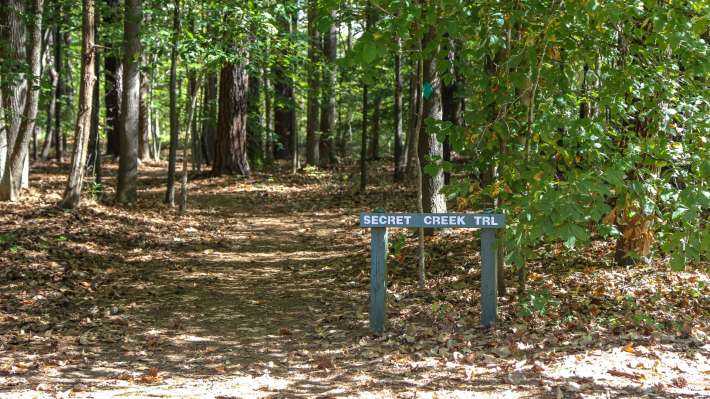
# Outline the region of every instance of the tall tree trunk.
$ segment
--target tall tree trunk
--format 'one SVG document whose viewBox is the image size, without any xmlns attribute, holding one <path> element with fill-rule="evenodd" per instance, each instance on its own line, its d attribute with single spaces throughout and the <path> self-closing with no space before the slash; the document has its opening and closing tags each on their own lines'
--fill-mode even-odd
<svg viewBox="0 0 710 399">
<path fill-rule="evenodd" d="M 195 85 L 190 92 L 189 100 L 187 103 L 187 121 L 186 126 L 188 127 L 185 132 L 182 155 L 183 154 L 181 187 L 181 193 L 179 205 L 179 212 L 182 214 L 187 208 L 188 186 L 188 176 L 187 165 L 188 161 L 187 148 L 188 139 L 190 136 L 189 132 L 193 130 L 193 137 L 195 128 L 193 125 L 198 89 L 196 76 L 194 76 L 193 81 Z"/>
<path fill-rule="evenodd" d="M 365 193 L 368 181 L 367 158 L 368 151 L 367 150 L 367 132 L 368 124 L 367 120 L 368 106 L 368 88 L 367 84 L 363 84 L 362 97 L 362 118 L 361 141 L 360 164 L 360 192 Z"/>
<path fill-rule="evenodd" d="M 106 150 L 107 154 L 117 157 L 120 155 L 121 107 L 122 92 L 123 90 L 122 75 L 123 69 L 121 61 L 118 56 L 118 50 L 116 44 L 107 40 L 106 46 L 107 50 L 104 63 L 105 75 L 105 90 L 106 126 L 107 146 Z M 104 25 L 108 27 L 117 24 L 120 14 L 120 0 L 106 0 L 107 5 L 106 12 L 103 18 Z"/>
<path fill-rule="evenodd" d="M 2 179 L 2 175 L 3 175 L 8 151 L 7 144 L 7 126 L 5 122 L 5 112 L 3 98 L 3 92 L 4 91 L 0 90 L 0 182 Z M 2 87 L 2 75 L 0 75 L 0 87 Z"/>
<path fill-rule="evenodd" d="M 122 121 L 117 193 L 117 202 L 124 204 L 136 203 L 137 197 L 138 149 L 139 123 L 139 98 L 140 82 L 139 71 L 141 52 L 141 47 L 139 35 L 141 26 L 141 0 L 125 0 L 124 26 L 123 83 L 121 123 Z"/>
<path fill-rule="evenodd" d="M 345 107 L 346 109 L 345 125 L 342 138 L 339 144 L 339 153 L 341 158 L 345 159 L 349 154 L 348 152 L 351 145 L 352 139 L 352 107 Z M 346 49 L 348 53 L 352 50 L 352 39 L 353 41 L 352 25 L 349 21 L 347 26 Z M 341 79 L 344 81 L 348 81 L 348 77 L 345 70 L 341 75 Z M 341 96 L 348 91 L 340 90 Z"/>
<path fill-rule="evenodd" d="M 100 95 L 100 54 L 98 48 L 94 53 L 94 75 L 95 83 L 93 86 L 91 101 L 92 101 L 91 113 L 90 134 L 86 163 L 87 173 L 96 173 L 100 175 L 100 171 L 97 171 L 97 165 L 100 169 L 101 155 L 100 147 L 97 143 L 100 141 L 99 130 L 99 117 Z M 98 40 L 98 25 L 96 22 L 98 18 L 96 4 L 94 0 L 93 6 L 94 12 L 94 38 L 95 44 Z M 100 176 L 97 182 L 100 183 Z"/>
<path fill-rule="evenodd" d="M 450 64 L 449 72 L 454 76 L 454 80 L 450 84 L 442 83 L 442 116 L 443 120 L 451 122 L 455 126 L 462 126 L 463 122 L 463 101 L 457 92 L 460 82 L 460 77 L 455 63 L 457 62 L 456 57 L 457 46 L 454 39 L 448 39 L 448 47 L 447 60 Z M 443 144 L 443 161 L 447 162 L 451 162 L 451 148 L 449 136 L 447 135 Z M 450 172 L 444 172 L 444 184 L 450 184 Z"/>
<path fill-rule="evenodd" d="M 271 81 L 268 76 L 268 72 L 264 71 L 264 108 L 266 133 L 265 154 L 265 160 L 269 163 L 273 161 L 274 151 L 274 146 L 273 139 L 274 131 L 272 99 Z"/>
<path fill-rule="evenodd" d="M 373 160 L 380 160 L 380 118 L 381 96 L 379 93 L 376 93 L 374 101 L 374 105 L 372 118 L 370 140 L 371 138 L 370 151 L 369 158 Z"/>
<path fill-rule="evenodd" d="M 394 181 L 400 181 L 403 179 L 405 170 L 405 157 L 403 145 L 402 91 L 401 60 L 401 40 L 398 35 L 395 40 L 396 50 L 394 61 L 394 88 L 393 111 L 394 143 Z"/>
<path fill-rule="evenodd" d="M 63 162 L 64 154 L 64 145 L 62 123 L 62 112 L 63 100 L 65 92 L 65 69 L 63 63 L 63 34 L 60 29 L 60 22 L 56 22 L 54 37 L 55 41 L 55 54 L 54 61 L 57 74 L 57 82 L 55 94 L 54 121 L 54 132 L 55 158 L 58 163 Z M 58 10 L 58 14 L 61 14 L 61 10 Z"/>
<path fill-rule="evenodd" d="M 309 0 L 308 5 L 308 28 L 309 41 L 307 70 L 308 74 L 307 122 L 306 133 L 306 162 L 310 165 L 319 165 L 319 138 L 318 134 L 319 114 L 319 95 L 320 75 L 319 66 L 322 40 L 317 25 L 318 11 L 317 0 Z"/>
<path fill-rule="evenodd" d="M 414 169 L 414 158 L 417 153 L 418 144 L 417 140 L 413 140 L 417 126 L 417 122 L 419 118 L 418 110 L 422 109 L 422 88 L 419 82 L 424 80 L 420 77 L 422 68 L 420 59 L 416 61 L 412 60 L 410 81 L 409 100 L 410 116 L 407 141 L 407 160 L 406 167 L 408 176 L 416 176 L 417 172 Z"/>
<path fill-rule="evenodd" d="M 275 143 L 275 158 L 285 160 L 292 160 L 293 151 L 297 149 L 292 148 L 292 135 L 295 131 L 293 126 L 295 107 L 294 98 L 293 81 L 287 74 L 283 61 L 278 61 L 273 67 L 275 99 L 274 122 L 274 128 L 278 144 Z M 279 19 L 279 29 L 281 35 L 290 36 L 291 32 L 291 22 L 288 17 L 283 17 Z M 288 50 L 282 50 L 282 57 L 288 57 Z"/>
<path fill-rule="evenodd" d="M 321 133 L 319 150 L 320 154 L 320 163 L 324 166 L 328 166 L 336 162 L 336 157 L 334 145 L 334 139 L 336 120 L 336 107 L 337 105 L 335 91 L 337 83 L 336 67 L 337 51 L 337 41 L 338 31 L 337 27 L 333 22 L 328 29 L 328 33 L 324 38 L 323 48 L 324 56 L 323 80 L 321 100 L 321 123 L 320 127 Z M 336 16 L 335 11 L 331 11 L 331 16 L 332 20 L 336 20 Z"/>
<path fill-rule="evenodd" d="M 298 136 L 298 119 L 297 117 L 299 106 L 297 97 L 295 93 L 295 86 L 291 80 L 292 88 L 292 92 L 293 106 L 291 114 L 291 123 L 292 131 L 290 143 L 291 155 L 291 169 L 293 174 L 297 173 L 297 172 L 300 167 L 300 160 Z M 291 37 L 295 37 L 299 35 L 298 26 L 298 10 L 291 13 L 290 27 Z M 298 72 L 298 63 L 292 63 L 292 72 L 294 77 Z"/>
<path fill-rule="evenodd" d="M 150 152 L 149 148 L 150 144 L 150 113 L 148 105 L 148 100 L 150 85 L 149 75 L 143 70 L 140 74 L 139 103 L 139 129 L 138 156 L 141 161 L 145 161 L 150 160 Z M 145 55 L 140 59 L 145 63 L 146 59 Z"/>
<path fill-rule="evenodd" d="M 212 165 L 214 161 L 215 153 L 215 146 L 217 119 L 216 105 L 217 99 L 217 75 L 211 71 L 205 78 L 205 83 L 203 100 L 202 141 L 203 155 L 207 164 Z"/>
<path fill-rule="evenodd" d="M 54 67 L 50 63 L 47 67 L 48 71 L 50 87 L 49 98 L 47 99 L 46 128 L 45 139 L 42 146 L 41 155 L 40 155 L 42 159 L 46 159 L 49 157 L 49 153 L 52 147 L 52 143 L 54 142 L 54 125 L 53 118 L 55 114 L 56 100 L 56 89 L 58 82 L 58 76 Z M 2 171 L 0 171 L 0 176 L 1 178 Z"/>
<path fill-rule="evenodd" d="M 168 170 L 166 194 L 164 202 L 170 205 L 171 207 L 175 205 L 175 187 L 176 165 L 177 149 L 179 137 L 179 121 L 177 111 L 177 101 L 179 94 L 177 84 L 177 74 L 178 48 L 180 37 L 181 24 L 180 5 L 180 0 L 175 0 L 174 6 L 173 23 L 173 39 L 171 52 L 170 81 L 169 85 L 170 87 L 169 99 L 170 103 L 170 138 L 168 163 Z"/>
<path fill-rule="evenodd" d="M 261 89 L 258 71 L 248 78 L 248 103 L 247 108 L 248 112 L 247 121 L 247 154 L 252 165 L 260 165 L 263 160 L 263 154 L 262 150 L 263 144 L 263 133 L 260 103 L 260 93 Z"/>
<path fill-rule="evenodd" d="M 27 82 L 23 73 L 23 65 L 27 62 L 26 45 L 26 27 L 23 17 L 25 10 L 25 2 L 20 0 L 9 0 L 0 4 L 0 36 L 4 44 L 0 46 L 0 75 L 3 79 L 2 83 L 3 103 L 6 112 L 4 120 L 5 124 L 4 139 L 5 149 L 0 148 L 0 179 L 4 178 L 4 174 L 9 166 L 8 163 L 20 128 L 27 87 Z"/>
<path fill-rule="evenodd" d="M 231 174 L 250 175 L 250 168 L 247 155 L 247 131 L 248 89 L 249 81 L 246 66 L 228 63 L 223 66 L 220 73 L 219 105 L 218 114 L 217 142 L 214 165 L 212 170 L 215 175 Z"/>
<path fill-rule="evenodd" d="M 82 47 L 81 82 L 79 101 L 79 109 L 75 129 L 75 143 L 73 151 L 70 172 L 63 198 L 60 203 L 60 207 L 71 209 L 78 207 L 80 201 L 83 178 L 85 171 L 86 158 L 89 138 L 91 127 L 95 78 L 95 0 L 83 0 Z"/>
<path fill-rule="evenodd" d="M 29 52 L 27 60 L 31 70 L 27 75 L 27 92 L 25 98 L 24 112 L 13 145 L 8 147 L 10 151 L 5 166 L 5 170 L 0 185 L 0 200 L 7 201 L 13 201 L 17 199 L 22 183 L 24 168 L 28 166 L 28 145 L 34 131 L 39 101 L 39 85 L 41 69 L 42 28 L 43 6 L 43 0 L 32 0 L 30 4 L 30 14 L 33 18 L 29 23 Z"/>
<path fill-rule="evenodd" d="M 421 163 L 421 174 L 423 178 L 423 185 L 422 196 L 424 213 L 445 213 L 447 208 L 444 195 L 440 191 L 444 184 L 443 172 L 439 169 L 433 177 L 424 171 L 427 162 L 441 162 L 430 159 L 435 158 L 441 159 L 443 152 L 442 144 L 435 134 L 431 134 L 423 124 L 419 138 L 419 159 L 426 161 Z M 431 93 L 423 96 L 423 120 L 441 121 L 442 117 L 441 90 L 441 81 L 437 70 L 438 52 L 438 47 L 431 56 L 423 60 L 423 77 L 424 85 L 430 85 Z M 425 36 L 422 48 L 428 48 L 430 43 L 437 37 L 433 27 Z"/>
</svg>

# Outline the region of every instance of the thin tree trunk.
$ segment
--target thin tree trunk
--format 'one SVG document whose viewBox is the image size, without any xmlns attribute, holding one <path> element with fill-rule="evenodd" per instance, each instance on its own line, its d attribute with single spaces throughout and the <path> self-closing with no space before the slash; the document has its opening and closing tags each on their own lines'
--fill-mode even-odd
<svg viewBox="0 0 710 399">
<path fill-rule="evenodd" d="M 412 152 L 412 168 L 416 177 L 417 195 L 417 212 L 424 213 L 423 202 L 423 179 L 419 152 L 415 150 L 410 151 Z M 422 291 L 425 287 L 426 268 L 425 264 L 424 237 L 424 227 L 418 227 L 418 289 Z M 414 127 L 411 139 L 413 143 L 420 143 L 420 133 L 423 127 L 424 103 L 423 99 L 419 98 L 422 94 L 422 90 L 416 90 L 417 97 L 414 102 L 417 106 L 415 113 Z M 414 83 L 420 88 L 423 87 L 424 79 L 423 62 L 418 62 L 416 74 L 417 79 Z M 421 38 L 417 44 L 419 53 L 423 52 Z"/>
<path fill-rule="evenodd" d="M 337 83 L 336 65 L 337 55 L 337 42 L 338 30 L 336 24 L 332 23 L 329 28 L 328 33 L 324 38 L 323 48 L 324 58 L 323 76 L 321 98 L 321 121 L 320 126 L 321 134 L 319 147 L 320 159 L 321 166 L 328 166 L 334 164 L 336 160 L 334 144 L 334 138 L 336 122 L 336 98 L 335 91 Z M 334 9 L 331 13 L 332 21 L 336 20 L 336 15 Z"/>
<path fill-rule="evenodd" d="M 290 115 L 291 119 L 291 134 L 290 139 L 291 161 L 291 165 L 292 173 L 295 174 L 300 167 L 300 160 L 298 134 L 298 125 L 297 110 L 299 107 L 298 100 L 295 91 L 295 87 L 293 79 L 289 79 L 291 86 L 292 107 Z M 290 33 L 293 35 L 298 35 L 298 11 L 291 12 Z M 298 73 L 298 63 L 293 63 L 292 68 L 293 68 L 292 72 L 294 76 Z"/>
<path fill-rule="evenodd" d="M 268 77 L 268 74 L 265 70 L 264 75 L 264 108 L 266 124 L 266 143 L 265 147 L 266 161 L 270 163 L 273 161 L 274 153 L 273 135 L 274 135 L 273 111 L 272 106 L 272 98 L 271 81 Z"/>
<path fill-rule="evenodd" d="M 104 65 L 105 75 L 105 89 L 106 127 L 107 145 L 106 152 L 115 158 L 120 155 L 121 120 L 121 104 L 123 87 L 122 78 L 123 70 L 121 61 L 118 57 L 117 52 L 113 47 L 117 47 L 115 43 L 110 42 L 106 43 L 107 49 Z M 103 22 L 105 26 L 110 27 L 117 24 L 119 18 L 120 6 L 120 0 L 106 0 L 106 12 L 103 18 Z"/>
<path fill-rule="evenodd" d="M 140 75 L 139 102 L 139 126 L 138 157 L 140 161 L 146 161 L 150 160 L 149 139 L 150 141 L 150 117 L 148 103 L 148 99 L 150 83 L 149 76 L 144 70 Z M 145 63 L 146 59 L 145 55 L 140 59 Z"/>
<path fill-rule="evenodd" d="M 252 165 L 260 165 L 263 160 L 263 154 L 262 150 L 263 144 L 263 130 L 261 116 L 260 101 L 260 93 L 261 89 L 258 71 L 249 77 L 248 96 L 247 136 L 247 154 Z"/>
<path fill-rule="evenodd" d="M 407 150 L 407 172 L 409 176 L 417 176 L 417 172 L 413 168 L 414 163 L 413 160 L 417 152 L 418 142 L 413 140 L 417 126 L 417 122 L 420 116 L 418 113 L 422 106 L 421 102 L 422 92 L 422 88 L 419 82 L 423 80 L 421 75 L 422 69 L 421 60 L 416 61 L 412 61 L 412 72 L 410 78 L 410 99 L 409 103 L 410 107 L 410 119 L 408 139 Z"/>
<path fill-rule="evenodd" d="M 58 163 L 63 162 L 64 154 L 64 145 L 62 123 L 62 113 L 63 97 L 65 93 L 63 58 L 63 35 L 60 29 L 60 23 L 56 23 L 54 36 L 55 42 L 55 54 L 54 61 L 57 74 L 57 82 L 55 94 L 54 123 L 55 158 Z"/>
<path fill-rule="evenodd" d="M 212 165 L 214 161 L 215 153 L 216 127 L 217 115 L 216 111 L 217 93 L 217 77 L 215 73 L 211 72 L 206 75 L 203 102 L 203 125 L 202 129 L 203 143 L 203 154 L 207 164 Z"/>
<path fill-rule="evenodd" d="M 49 153 L 51 149 L 54 138 L 54 127 L 53 118 L 55 114 L 56 98 L 56 89 L 58 82 L 58 78 L 56 70 L 49 63 L 48 70 L 50 86 L 50 91 L 47 103 L 46 126 L 46 132 L 44 141 L 41 152 L 41 158 L 46 160 L 49 156 Z M 0 170 L 0 177 L 2 173 Z"/>
<path fill-rule="evenodd" d="M 187 209 L 188 187 L 188 179 L 187 162 L 188 164 L 187 146 L 190 130 L 195 130 L 190 128 L 194 119 L 198 89 L 198 87 L 194 87 L 191 93 L 189 101 L 187 105 L 187 113 L 188 117 L 186 126 L 188 127 L 185 132 L 183 147 L 183 161 L 182 168 L 181 193 L 179 207 L 179 213 L 183 213 Z M 195 78 L 195 84 L 197 84 L 197 79 Z"/>
<path fill-rule="evenodd" d="M 321 39 L 319 30 L 317 28 L 317 19 L 318 15 L 317 10 L 317 0 L 309 0 L 308 5 L 308 32 L 309 38 L 308 59 L 309 61 L 307 66 L 308 78 L 307 116 L 306 139 L 306 162 L 310 165 L 319 165 L 319 139 L 318 135 L 319 113 L 319 94 L 320 76 L 319 65 L 321 49 Z"/>
<path fill-rule="evenodd" d="M 141 19 L 141 0 L 126 0 L 125 4 L 124 27 L 124 45 L 122 109 L 121 116 L 122 127 L 121 132 L 120 152 L 117 193 L 117 203 L 130 204 L 137 202 L 138 147 L 139 125 L 139 100 L 140 82 L 139 71 L 141 51 L 140 37 Z"/>
<path fill-rule="evenodd" d="M 90 137 L 87 156 L 86 167 L 89 174 L 95 173 L 100 174 L 96 169 L 97 165 L 100 168 L 101 157 L 100 146 L 96 143 L 100 141 L 99 130 L 100 82 L 100 54 L 98 48 L 94 53 L 94 73 L 95 83 L 93 87 L 92 94 L 91 121 Z M 94 0 L 94 37 L 95 43 L 98 39 L 98 25 L 96 22 L 98 19 L 96 4 Z"/>
<path fill-rule="evenodd" d="M 179 94 L 177 84 L 177 67 L 178 55 L 177 51 L 180 38 L 181 21 L 180 8 L 180 0 L 175 0 L 174 6 L 173 25 L 173 40 L 171 52 L 170 81 L 170 91 L 169 96 L 170 100 L 170 137 L 167 184 L 166 195 L 164 202 L 170 205 L 171 207 L 175 205 L 175 185 L 176 165 L 177 149 L 179 137 L 179 121 L 177 113 L 177 100 Z"/>
<path fill-rule="evenodd" d="M 370 159 L 375 160 L 380 160 L 380 116 L 381 96 L 379 93 L 375 95 L 374 106 L 372 118 L 370 140 L 371 138 L 370 153 Z"/>
<path fill-rule="evenodd" d="M 21 187 L 24 169 L 28 163 L 28 145 L 34 130 L 38 110 L 39 96 L 39 83 L 41 71 L 42 26 L 43 6 L 43 0 L 33 0 L 30 4 L 30 15 L 34 18 L 29 24 L 29 52 L 27 62 L 30 66 L 30 71 L 27 75 L 27 91 L 23 115 L 13 146 L 8 147 L 11 151 L 6 162 L 5 169 L 0 185 L 0 201 L 15 201 L 19 195 L 19 191 Z"/>
<path fill-rule="evenodd" d="M 80 202 L 82 185 L 85 168 L 88 144 L 91 127 L 94 89 L 95 81 L 95 0 L 83 0 L 83 27 L 81 77 L 79 108 L 75 129 L 75 143 L 73 151 L 70 172 L 63 198 L 60 203 L 61 208 L 73 209 L 78 207 Z"/>
<path fill-rule="evenodd" d="M 275 145 L 274 152 L 275 158 L 285 160 L 292 160 L 294 148 L 291 148 L 293 142 L 291 136 L 294 132 L 293 121 L 294 119 L 293 114 L 295 106 L 293 88 L 293 82 L 291 78 L 287 76 L 286 69 L 279 61 L 273 66 L 275 100 L 274 105 L 274 128 L 276 137 L 278 141 Z M 281 17 L 279 20 L 279 34 L 287 36 L 291 34 L 291 22 L 288 17 Z M 283 50 L 283 57 L 287 56 L 286 50 Z"/>
<path fill-rule="evenodd" d="M 214 175 L 231 174 L 250 175 L 250 168 L 247 153 L 247 127 L 248 93 L 249 78 L 246 66 L 228 63 L 223 66 L 220 73 L 219 107 L 218 114 L 217 143 L 214 163 L 212 171 Z"/>
<path fill-rule="evenodd" d="M 396 50 L 394 60 L 394 88 L 393 111 L 394 139 L 394 181 L 400 181 L 403 179 L 405 170 L 405 157 L 403 152 L 402 101 L 402 87 L 401 64 L 401 40 L 398 35 L 395 40 Z"/>
<path fill-rule="evenodd" d="M 457 91 L 460 84 L 460 78 L 456 64 L 456 52 L 458 47 L 455 39 L 448 39 L 448 49 L 447 60 L 450 64 L 449 72 L 454 76 L 454 80 L 449 84 L 442 84 L 442 115 L 443 120 L 451 122 L 455 126 L 462 126 L 463 122 L 463 106 L 462 99 L 459 98 Z M 451 162 L 451 146 L 449 136 L 447 135 L 443 144 L 443 161 L 447 162 Z M 444 184 L 450 184 L 450 171 L 444 172 Z"/>
<path fill-rule="evenodd" d="M 363 83 L 362 106 L 362 129 L 360 161 L 360 192 L 365 194 L 368 180 L 367 159 L 367 130 L 368 124 L 367 120 L 368 104 L 368 86 Z"/>
</svg>

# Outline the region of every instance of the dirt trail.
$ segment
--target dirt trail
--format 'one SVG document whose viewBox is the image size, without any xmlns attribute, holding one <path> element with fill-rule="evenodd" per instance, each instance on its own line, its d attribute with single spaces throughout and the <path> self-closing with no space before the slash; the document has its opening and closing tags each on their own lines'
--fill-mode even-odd
<svg viewBox="0 0 710 399">
<path fill-rule="evenodd" d="M 182 216 L 161 204 L 164 165 L 143 165 L 140 202 L 130 209 L 90 203 L 77 213 L 64 213 L 53 207 L 62 183 L 61 173 L 51 167 L 36 175 L 32 193 L 21 206 L 0 205 L 0 234 L 12 232 L 15 242 L 0 255 L 9 268 L 0 269 L 2 288 L 0 307 L 0 398 L 70 397 L 87 398 L 114 397 L 128 398 L 375 397 L 576 397 L 582 386 L 603 396 L 644 397 L 643 386 L 600 385 L 563 362 L 583 362 L 576 342 L 593 338 L 566 334 L 574 341 L 566 359 L 535 348 L 550 347 L 549 336 L 532 334 L 537 343 L 519 351 L 520 328 L 504 320 L 505 328 L 488 332 L 477 328 L 476 252 L 467 247 L 433 248 L 447 254 L 430 270 L 433 287 L 444 284 L 456 267 L 464 276 L 448 288 L 434 288 L 431 295 L 461 306 L 463 312 L 450 321 L 432 316 L 433 297 L 422 298 L 414 292 L 414 270 L 392 266 L 389 333 L 383 337 L 372 336 L 366 327 L 369 274 L 369 233 L 356 227 L 357 213 L 373 204 L 403 211 L 409 194 L 400 187 L 385 186 L 373 172 L 374 185 L 367 197 L 351 195 L 346 176 L 261 174 L 248 179 L 228 177 L 199 179 L 192 182 L 188 214 Z M 607 361 L 641 355 L 621 352 L 618 340 L 583 342 Z M 510 300 L 501 298 L 501 317 L 510 320 Z M 689 379 L 688 397 L 695 396 L 703 382 Z M 546 360 L 558 359 L 556 369 L 542 367 Z M 620 372 L 614 379 L 635 378 Z M 449 257 L 465 264 L 448 264 Z"/>
</svg>

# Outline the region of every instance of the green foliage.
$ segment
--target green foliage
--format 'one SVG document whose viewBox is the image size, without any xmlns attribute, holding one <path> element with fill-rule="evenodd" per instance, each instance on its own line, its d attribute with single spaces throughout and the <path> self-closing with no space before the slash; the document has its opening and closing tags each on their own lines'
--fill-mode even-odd
<svg viewBox="0 0 710 399">
<path fill-rule="evenodd" d="M 521 317 L 544 316 L 552 308 L 559 306 L 559 301 L 552 297 L 547 290 L 530 290 L 521 298 L 517 304 L 518 309 L 518 313 Z"/>
</svg>

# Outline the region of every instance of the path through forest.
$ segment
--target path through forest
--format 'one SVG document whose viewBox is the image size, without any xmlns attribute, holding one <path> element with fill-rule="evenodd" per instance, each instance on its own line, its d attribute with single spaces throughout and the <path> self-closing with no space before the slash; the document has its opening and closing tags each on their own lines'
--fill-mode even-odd
<svg viewBox="0 0 710 399">
<path fill-rule="evenodd" d="M 672 347 L 695 348 L 690 357 L 675 351 L 661 358 L 629 336 L 610 341 L 594 335 L 570 335 L 570 341 L 584 341 L 553 361 L 541 354 L 558 343 L 541 334 L 538 348 L 524 342 L 520 325 L 489 333 L 477 327 L 477 271 L 465 276 L 467 309 L 453 318 L 432 316 L 431 305 L 442 291 L 423 297 L 414 292 L 414 274 L 393 268 L 390 333 L 381 338 L 371 335 L 366 327 L 369 274 L 368 232 L 357 228 L 357 213 L 373 205 L 405 210 L 410 193 L 378 184 L 366 198 L 352 194 L 349 174 L 261 174 L 248 179 L 231 177 L 197 179 L 192 185 L 188 213 L 182 216 L 161 204 L 164 168 L 145 165 L 139 204 L 131 209 L 88 203 L 78 213 L 65 213 L 51 206 L 57 201 L 62 177 L 51 167 L 38 174 L 29 200 L 17 206 L 2 204 L 2 256 L 6 267 L 0 270 L 3 291 L 0 312 L 0 397 L 174 397 L 199 398 L 286 397 L 497 397 L 579 396 L 584 392 L 601 395 L 637 397 L 657 393 L 638 376 L 681 367 L 682 374 L 667 375 L 665 386 L 681 397 L 708 393 L 708 349 L 691 336 L 672 341 Z M 447 258 L 462 260 L 466 269 L 475 270 L 477 251 L 462 246 L 443 249 Z M 607 386 L 591 378 L 600 372 L 593 367 L 604 367 L 611 381 Z M 615 363 L 620 356 L 640 364 L 635 372 Z M 512 305 L 504 297 L 501 312 L 509 312 Z"/>
</svg>

